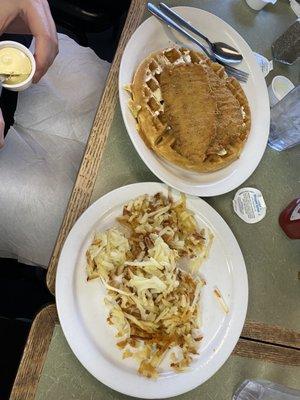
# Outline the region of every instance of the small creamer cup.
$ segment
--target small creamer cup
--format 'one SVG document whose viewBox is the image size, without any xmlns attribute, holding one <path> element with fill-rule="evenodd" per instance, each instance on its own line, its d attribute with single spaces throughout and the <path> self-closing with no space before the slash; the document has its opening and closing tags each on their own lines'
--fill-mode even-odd
<svg viewBox="0 0 300 400">
<path fill-rule="evenodd" d="M 268 91 L 270 103 L 270 107 L 272 107 L 281 100 L 294 88 L 294 84 L 287 78 L 284 76 L 278 75 L 273 78 L 273 79 L 271 83 L 268 87 Z"/>
<path fill-rule="evenodd" d="M 249 6 L 250 7 L 255 10 L 258 11 L 265 7 L 268 4 L 275 4 L 277 0 L 246 0 L 246 1 Z"/>
<path fill-rule="evenodd" d="M 2 83 L 2 87 L 12 91 L 22 91 L 26 89 L 32 84 L 32 80 L 36 70 L 36 65 L 35 60 L 32 53 L 23 45 L 17 42 L 13 41 L 4 41 L 0 42 L 0 49 L 8 47 L 15 48 L 21 51 L 29 58 L 31 65 L 31 71 L 29 76 L 23 81 L 19 83 L 15 84 L 8 84 Z"/>
</svg>

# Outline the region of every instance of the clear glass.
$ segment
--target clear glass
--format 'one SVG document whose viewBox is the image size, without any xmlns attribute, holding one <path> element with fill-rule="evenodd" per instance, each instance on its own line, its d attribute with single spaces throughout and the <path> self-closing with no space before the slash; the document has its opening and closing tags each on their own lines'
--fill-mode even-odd
<svg viewBox="0 0 300 400">
<path fill-rule="evenodd" d="M 245 380 L 241 385 L 235 393 L 232 400 L 300 400 L 300 391 L 295 389 L 289 388 L 269 381 L 261 380 Z"/>
<path fill-rule="evenodd" d="M 272 148 L 279 151 L 295 146 L 300 143 L 300 85 L 298 85 L 280 101 L 271 108 L 271 112 L 270 131 L 268 145 Z"/>
</svg>

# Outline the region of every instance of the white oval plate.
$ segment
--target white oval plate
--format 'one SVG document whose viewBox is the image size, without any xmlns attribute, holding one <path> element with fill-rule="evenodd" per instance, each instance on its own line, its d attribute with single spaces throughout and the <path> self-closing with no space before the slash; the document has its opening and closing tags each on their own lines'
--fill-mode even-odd
<svg viewBox="0 0 300 400">
<path fill-rule="evenodd" d="M 132 82 L 133 76 L 140 62 L 153 51 L 169 47 L 176 43 L 199 50 L 196 46 L 183 37 L 163 25 L 153 16 L 142 23 L 132 36 L 127 45 L 123 54 L 119 74 L 119 97 L 123 118 L 129 135 L 136 150 L 149 169 L 161 180 L 170 186 L 189 194 L 201 196 L 211 196 L 223 194 L 234 189 L 243 183 L 253 172 L 258 165 L 263 155 L 268 140 L 270 116 L 269 101 L 265 80 L 250 48 L 240 35 L 228 24 L 216 16 L 200 9 L 189 7 L 175 7 L 174 9 L 194 25 L 199 28 L 201 32 L 213 41 L 223 41 L 233 46 L 241 52 L 244 58 L 243 62 L 237 67 L 249 72 L 250 76 L 247 84 L 242 84 L 250 105 L 252 122 L 251 131 L 240 158 L 224 169 L 211 173 L 203 173 L 191 172 L 180 168 L 160 158 L 146 146 L 136 129 L 136 122 L 128 107 L 129 93 L 124 90 L 124 85 Z"/>
<path fill-rule="evenodd" d="M 116 225 L 116 217 L 122 213 L 123 205 L 130 200 L 145 193 L 152 194 L 159 192 L 167 193 L 167 186 L 160 183 L 138 183 L 114 190 L 98 200 L 85 211 L 73 227 L 65 243 L 59 260 L 56 281 L 56 300 L 60 322 L 66 338 L 71 348 L 84 367 L 102 383 L 122 393 L 142 398 L 165 398 L 181 394 L 194 388 L 210 378 L 222 365 L 230 355 L 239 337 L 245 320 L 248 296 L 248 285 L 246 269 L 240 248 L 230 229 L 218 213 L 203 200 L 195 197 L 187 197 L 187 207 L 193 211 L 200 226 L 208 226 L 215 236 L 208 259 L 201 268 L 201 274 L 207 282 L 201 293 L 202 323 L 202 331 L 204 338 L 200 348 L 200 354 L 187 371 L 182 373 L 176 373 L 168 368 L 163 368 L 161 376 L 155 381 L 137 375 L 137 365 L 130 359 L 122 360 L 122 352 L 117 349 L 113 329 L 106 322 L 107 310 L 103 302 L 105 291 L 98 279 L 87 283 L 85 265 L 85 253 L 95 231 L 101 231 Z M 219 288 L 230 310 L 228 314 L 225 313 L 213 294 L 214 287 Z M 180 194 L 173 190 L 173 195 L 176 200 Z"/>
</svg>

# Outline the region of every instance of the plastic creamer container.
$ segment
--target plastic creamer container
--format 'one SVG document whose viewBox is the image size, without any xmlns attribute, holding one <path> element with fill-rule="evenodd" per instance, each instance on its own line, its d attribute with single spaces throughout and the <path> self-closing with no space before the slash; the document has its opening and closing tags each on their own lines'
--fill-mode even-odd
<svg viewBox="0 0 300 400">
<path fill-rule="evenodd" d="M 253 9 L 258 11 L 265 7 L 269 3 L 274 5 L 275 4 L 277 0 L 246 0 L 247 4 Z"/>
</svg>

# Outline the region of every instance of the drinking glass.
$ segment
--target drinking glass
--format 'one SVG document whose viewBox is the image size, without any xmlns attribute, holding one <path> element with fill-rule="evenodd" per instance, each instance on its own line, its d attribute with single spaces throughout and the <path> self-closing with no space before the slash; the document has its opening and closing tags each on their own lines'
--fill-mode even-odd
<svg viewBox="0 0 300 400">
<path fill-rule="evenodd" d="M 237 390 L 234 395 L 232 400 L 300 400 L 300 391 L 295 389 L 289 388 L 269 381 L 261 380 L 245 380 Z"/>
<path fill-rule="evenodd" d="M 300 143 L 300 85 L 298 85 L 281 100 L 271 108 L 270 133 L 268 143 L 269 146 L 274 149 L 280 151 L 293 147 Z"/>
</svg>

